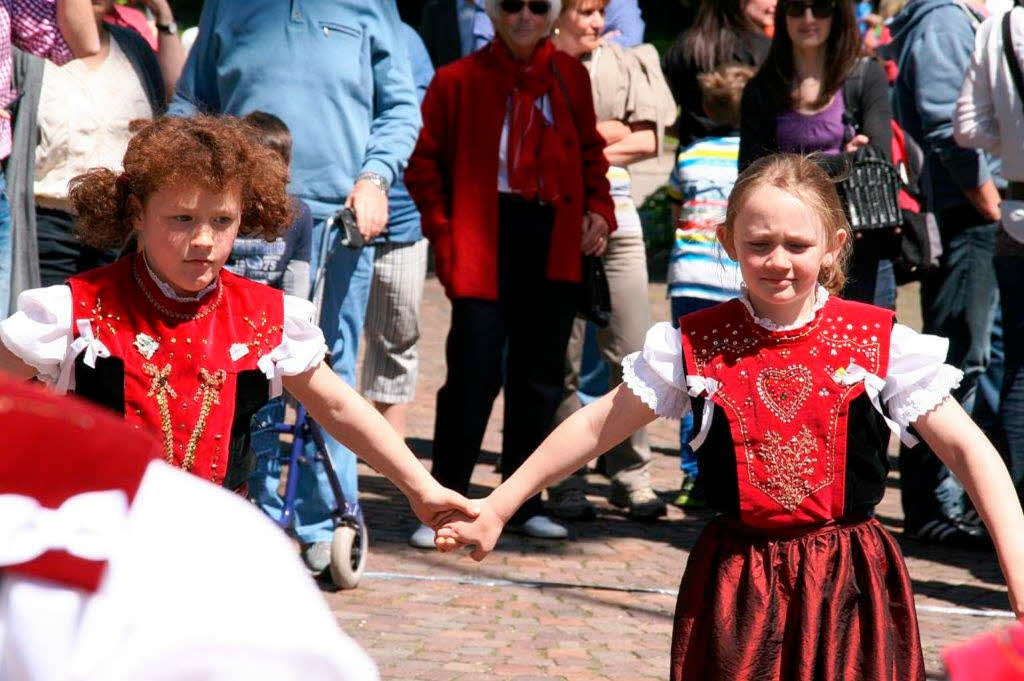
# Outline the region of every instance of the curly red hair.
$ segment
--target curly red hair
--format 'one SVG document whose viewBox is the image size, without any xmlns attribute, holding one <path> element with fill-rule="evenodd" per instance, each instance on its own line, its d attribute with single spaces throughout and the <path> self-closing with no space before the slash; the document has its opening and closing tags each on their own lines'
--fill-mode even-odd
<svg viewBox="0 0 1024 681">
<path fill-rule="evenodd" d="M 101 249 L 124 247 L 132 233 L 131 220 L 153 193 L 166 186 L 197 185 L 215 192 L 238 186 L 241 198 L 241 221 L 239 234 L 274 241 L 290 226 L 292 206 L 286 189 L 289 179 L 289 169 L 276 153 L 258 142 L 251 126 L 236 118 L 199 116 L 192 118 L 163 117 L 146 123 L 132 136 L 124 157 L 124 171 L 119 175 L 108 169 L 96 168 L 72 179 L 70 186 L 70 199 L 76 214 L 75 234 L 83 242 Z"/>
</svg>

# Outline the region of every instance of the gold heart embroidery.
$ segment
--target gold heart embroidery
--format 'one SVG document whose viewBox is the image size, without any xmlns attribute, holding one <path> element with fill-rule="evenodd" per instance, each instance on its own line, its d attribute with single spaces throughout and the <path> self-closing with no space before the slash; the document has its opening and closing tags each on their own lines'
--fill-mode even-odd
<svg viewBox="0 0 1024 681">
<path fill-rule="evenodd" d="M 802 365 L 795 365 L 785 369 L 764 369 L 759 375 L 756 382 L 759 396 L 767 407 L 784 422 L 790 422 L 803 405 L 811 391 L 812 385 L 812 375 L 810 370 Z"/>
</svg>

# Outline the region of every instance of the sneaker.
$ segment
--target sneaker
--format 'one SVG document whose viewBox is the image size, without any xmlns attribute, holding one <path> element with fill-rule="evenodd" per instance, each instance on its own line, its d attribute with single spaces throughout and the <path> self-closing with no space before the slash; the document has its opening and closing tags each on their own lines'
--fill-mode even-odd
<svg viewBox="0 0 1024 681">
<path fill-rule="evenodd" d="M 666 514 L 667 510 L 666 505 L 654 491 L 650 485 L 627 490 L 623 485 L 613 482 L 609 495 L 609 502 L 618 507 L 626 509 L 628 517 L 638 520 L 654 520 Z"/>
<path fill-rule="evenodd" d="M 520 525 L 512 526 L 509 528 L 531 537 L 549 539 L 564 539 L 568 537 L 568 531 L 566 527 L 560 524 L 555 522 L 549 517 L 545 515 L 534 515 Z"/>
<path fill-rule="evenodd" d="M 707 507 L 703 488 L 697 485 L 697 477 L 684 474 L 682 483 L 678 494 L 672 503 L 678 507 L 686 509 L 698 509 Z"/>
<path fill-rule="evenodd" d="M 547 508 L 555 518 L 566 520 L 593 520 L 596 516 L 596 511 L 594 506 L 586 497 L 583 490 L 571 488 L 570 489 L 549 491 L 549 498 Z"/>
<path fill-rule="evenodd" d="M 314 575 L 318 575 L 324 572 L 330 564 L 331 556 L 331 541 L 321 541 L 302 545 L 300 555 L 308 570 Z"/>
<path fill-rule="evenodd" d="M 905 530 L 906 535 L 921 542 L 971 550 L 987 551 L 993 549 L 993 543 L 983 526 L 973 525 L 961 520 L 954 520 L 940 516 L 927 522 L 914 530 L 908 526 Z"/>
<path fill-rule="evenodd" d="M 413 547 L 420 549 L 434 549 L 435 545 L 434 541 L 435 537 L 435 531 L 427 525 L 421 524 L 412 534 L 409 538 L 408 543 Z"/>
</svg>

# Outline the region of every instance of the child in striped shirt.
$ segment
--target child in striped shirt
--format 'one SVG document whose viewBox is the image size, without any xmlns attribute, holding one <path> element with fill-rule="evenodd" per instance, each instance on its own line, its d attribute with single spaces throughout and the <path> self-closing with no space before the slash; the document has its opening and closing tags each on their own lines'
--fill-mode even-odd
<svg viewBox="0 0 1024 681">
<path fill-rule="evenodd" d="M 744 86 L 754 73 L 754 68 L 732 62 L 699 77 L 705 114 L 717 125 L 713 135 L 696 141 L 679 151 L 669 182 L 668 193 L 672 203 L 675 238 L 668 271 L 668 293 L 670 297 L 673 323 L 685 315 L 738 296 L 741 279 L 738 265 L 728 257 L 717 238 L 716 229 L 725 219 L 727 201 L 738 174 L 740 100 Z M 703 506 L 702 495 L 697 483 L 698 463 L 689 442 L 693 428 L 693 414 L 687 414 L 680 423 L 680 450 L 683 482 L 675 505 L 692 508 Z"/>
</svg>

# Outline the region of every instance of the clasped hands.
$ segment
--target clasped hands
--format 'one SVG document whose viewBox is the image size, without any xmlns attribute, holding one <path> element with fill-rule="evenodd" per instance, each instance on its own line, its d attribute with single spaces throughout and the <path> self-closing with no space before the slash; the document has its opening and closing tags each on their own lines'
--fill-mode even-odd
<svg viewBox="0 0 1024 681">
<path fill-rule="evenodd" d="M 471 557 L 476 561 L 482 561 L 494 548 L 508 519 L 499 514 L 487 499 L 475 501 L 474 509 L 477 513 L 475 518 L 456 510 L 450 511 L 440 520 L 435 539 L 435 547 L 442 553 L 452 552 L 465 546 L 472 546 Z"/>
</svg>

